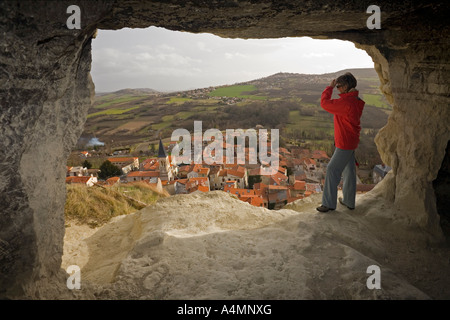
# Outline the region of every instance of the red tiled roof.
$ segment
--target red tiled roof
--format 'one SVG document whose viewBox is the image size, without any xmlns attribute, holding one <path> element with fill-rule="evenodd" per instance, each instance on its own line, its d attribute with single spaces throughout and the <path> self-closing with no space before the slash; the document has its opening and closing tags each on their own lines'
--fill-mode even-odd
<svg viewBox="0 0 450 320">
<path fill-rule="evenodd" d="M 204 184 L 208 183 L 209 179 L 206 177 L 195 177 L 187 179 L 190 181 L 198 181 L 198 183 L 200 183 Z"/>
<path fill-rule="evenodd" d="M 228 175 L 237 176 L 235 177 L 243 178 L 245 176 L 245 172 L 240 171 L 236 170 L 228 170 Z"/>
<path fill-rule="evenodd" d="M 158 171 L 132 171 L 126 176 L 129 177 L 158 177 L 160 176 L 160 172 Z"/>
<path fill-rule="evenodd" d="M 264 189 L 268 187 L 269 186 L 261 182 L 259 183 L 255 183 L 253 186 L 253 187 L 255 190 L 259 190 L 263 191 Z"/>
<path fill-rule="evenodd" d="M 317 159 L 329 159 L 329 157 L 325 151 L 321 150 L 314 150 L 313 152 L 312 150 L 311 156 L 312 158 Z"/>
<path fill-rule="evenodd" d="M 287 169 L 281 166 L 279 167 L 278 168 L 279 173 L 284 174 L 282 175 L 286 175 L 287 171 Z"/>
<path fill-rule="evenodd" d="M 155 161 L 153 158 L 151 162 L 146 162 L 142 164 L 142 169 L 145 171 L 153 171 L 159 169 L 159 163 L 156 159 Z"/>
<path fill-rule="evenodd" d="M 308 158 L 304 160 L 305 164 L 308 165 L 316 165 L 316 163 L 314 159 Z"/>
<path fill-rule="evenodd" d="M 90 176 L 80 176 L 82 177 L 76 176 L 69 176 L 71 177 L 66 177 L 66 183 L 82 183 L 86 184 L 91 178 Z"/>
<path fill-rule="evenodd" d="M 250 169 L 249 172 L 249 176 L 254 175 L 260 175 L 260 168 L 256 168 L 254 169 Z"/>
<path fill-rule="evenodd" d="M 192 171 L 191 168 L 191 166 L 189 165 L 184 165 L 179 168 L 179 172 L 188 172 Z"/>
<path fill-rule="evenodd" d="M 239 196 L 246 196 L 244 197 L 252 196 L 256 196 L 256 190 L 250 189 L 236 188 L 228 186 L 224 186 L 224 191 L 230 191 L 230 193 L 234 194 L 238 193 Z"/>
<path fill-rule="evenodd" d="M 182 184 L 186 184 L 188 181 L 188 179 L 179 179 L 175 181 L 179 183 Z"/>
<path fill-rule="evenodd" d="M 246 168 L 242 166 L 237 166 L 237 168 L 235 170 L 237 171 L 245 174 Z"/>
<path fill-rule="evenodd" d="M 260 197 L 252 197 L 251 200 L 251 204 L 254 206 L 260 207 L 264 205 L 264 199 L 263 199 Z"/>
<path fill-rule="evenodd" d="M 119 180 L 120 182 L 120 177 L 112 177 L 110 178 L 105 181 L 107 183 L 105 184 L 109 184 L 111 185 L 117 183 Z"/>
<path fill-rule="evenodd" d="M 153 163 L 157 161 L 157 158 L 148 158 L 144 160 L 140 163 L 143 164 L 152 163 L 153 161 Z"/>
<path fill-rule="evenodd" d="M 199 184 L 198 189 L 199 191 L 206 192 L 210 191 L 209 187 L 200 185 Z"/>
<path fill-rule="evenodd" d="M 271 178 L 277 182 L 278 183 L 280 183 L 282 181 L 288 180 L 288 177 L 286 175 L 279 172 L 278 172 L 273 175 L 271 175 Z"/>
<path fill-rule="evenodd" d="M 296 190 L 306 190 L 306 182 L 304 181 L 295 181 L 294 186 L 293 184 L 293 189 Z"/>
<path fill-rule="evenodd" d="M 280 186 L 274 185 L 270 185 L 268 186 L 269 190 L 286 190 L 289 188 L 286 186 Z"/>
<path fill-rule="evenodd" d="M 223 169 L 222 169 L 218 172 L 218 176 L 221 177 L 228 175 L 227 174 L 227 170 Z"/>
</svg>

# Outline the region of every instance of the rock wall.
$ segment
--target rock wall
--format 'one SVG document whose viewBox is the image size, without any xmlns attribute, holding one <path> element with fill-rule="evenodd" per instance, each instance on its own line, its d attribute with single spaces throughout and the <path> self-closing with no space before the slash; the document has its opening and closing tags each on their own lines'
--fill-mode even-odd
<svg viewBox="0 0 450 320">
<path fill-rule="evenodd" d="M 393 172 L 385 182 L 386 188 L 402 216 L 410 223 L 429 229 L 434 234 L 438 233 L 439 221 L 436 212 L 436 200 L 432 183 L 437 176 L 446 151 L 446 147 L 450 137 L 450 133 L 449 89 L 448 85 L 450 78 L 448 66 L 449 56 L 448 45 L 439 47 L 430 43 L 423 43 L 392 52 L 389 64 L 379 66 L 379 72 L 383 73 L 385 68 L 389 70 L 388 79 L 384 79 L 383 90 L 393 103 L 394 110 L 388 121 L 387 125 L 381 130 L 375 140 L 383 160 L 393 167 Z"/>
<path fill-rule="evenodd" d="M 208 32 L 227 37 L 258 38 L 297 36 L 313 36 L 319 38 L 335 38 L 351 41 L 371 54 L 380 77 L 381 88 L 394 107 L 387 124 L 375 139 L 383 160 L 394 168 L 392 172 L 375 190 L 397 206 L 399 218 L 410 224 L 429 230 L 432 235 L 440 235 L 432 181 L 437 177 L 449 139 L 449 75 L 448 58 L 449 46 L 448 7 L 444 1 L 422 3 L 415 1 L 394 2 L 378 1 L 382 13 L 381 30 L 369 30 L 366 25 L 368 3 L 357 1 L 351 5 L 346 1 L 143 1 L 76 1 L 81 10 L 81 29 L 69 30 L 66 25 L 68 1 L 4 1 L 0 3 L 0 110 L 0 297 L 40 297 L 38 281 L 48 281 L 61 274 L 60 265 L 63 245 L 64 223 L 63 212 L 65 188 L 64 184 L 65 160 L 81 133 L 94 90 L 89 74 L 91 59 L 91 40 L 97 28 L 108 29 L 156 26 L 192 32 Z"/>
<path fill-rule="evenodd" d="M 90 77 L 91 59 L 91 37 L 97 28 L 89 25 L 80 30 L 68 30 L 65 23 L 67 17 L 66 6 L 50 1 L 44 6 L 35 2 L 7 1 L 0 4 L 0 33 L 2 37 L 0 48 L 0 98 L 1 104 L 0 127 L 1 145 L 0 150 L 0 296 L 30 296 L 39 297 L 39 282 L 54 278 L 60 271 L 64 226 L 65 180 L 66 160 L 82 131 L 88 109 L 94 94 L 94 87 Z"/>
</svg>

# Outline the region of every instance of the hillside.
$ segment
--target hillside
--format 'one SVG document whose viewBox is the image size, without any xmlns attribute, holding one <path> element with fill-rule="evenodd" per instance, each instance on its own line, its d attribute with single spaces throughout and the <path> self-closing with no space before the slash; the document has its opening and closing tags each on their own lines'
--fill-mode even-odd
<svg viewBox="0 0 450 320">
<path fill-rule="evenodd" d="M 65 207 L 65 216 L 67 225 L 78 224 L 87 225 L 93 228 L 101 226 L 108 222 L 114 217 L 121 215 L 126 215 L 137 211 L 157 201 L 157 199 L 165 196 L 160 194 L 151 186 L 146 183 L 136 183 L 138 184 L 116 186 L 107 188 L 98 186 L 90 187 L 80 184 L 66 185 L 67 193 Z"/>
<path fill-rule="evenodd" d="M 216 128 L 221 130 L 242 128 L 246 129 L 261 125 L 267 128 L 279 128 L 282 138 L 281 145 L 292 144 L 321 149 L 331 153 L 333 142 L 333 127 L 332 116 L 320 108 L 320 94 L 332 79 L 347 71 L 352 72 L 358 80 L 359 95 L 367 102 L 362 119 L 362 127 L 360 163 L 378 156 L 373 139 L 378 130 L 386 124 L 391 108 L 380 92 L 378 77 L 374 69 L 352 69 L 333 73 L 318 75 L 280 73 L 264 78 L 242 83 L 218 87 L 212 87 L 173 93 L 159 93 L 149 89 L 126 89 L 111 93 L 97 95 L 95 102 L 90 110 L 83 134 L 77 148 L 85 148 L 86 141 L 94 136 L 104 143 L 108 153 L 116 148 L 128 147 L 137 154 L 148 154 L 160 135 L 168 141 L 173 130 L 183 127 L 193 133 L 193 121 L 203 121 L 203 129 Z"/>
</svg>

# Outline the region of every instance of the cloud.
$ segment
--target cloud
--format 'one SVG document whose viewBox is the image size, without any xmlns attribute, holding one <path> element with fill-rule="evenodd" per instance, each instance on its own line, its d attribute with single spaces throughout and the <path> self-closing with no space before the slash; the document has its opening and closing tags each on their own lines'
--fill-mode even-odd
<svg viewBox="0 0 450 320">
<path fill-rule="evenodd" d="M 335 55 L 335 54 L 327 52 L 309 52 L 311 53 L 306 53 L 302 54 L 302 57 L 305 58 L 317 58 L 330 57 L 334 57 Z"/>
<path fill-rule="evenodd" d="M 206 43 L 202 41 L 199 41 L 196 43 L 199 50 L 202 51 L 210 53 L 214 52 L 213 51 Z"/>
<path fill-rule="evenodd" d="M 232 59 L 247 59 L 248 57 L 249 56 L 238 52 L 232 53 L 226 52 L 225 54 L 224 52 L 225 59 L 231 60 Z"/>
<path fill-rule="evenodd" d="M 146 29 L 123 29 L 115 31 L 100 30 L 92 45 L 93 60 L 91 73 L 97 90 L 106 92 L 123 88 L 144 87 L 165 91 L 207 87 L 213 85 L 229 84 L 251 80 L 279 72 L 317 73 L 336 72 L 343 64 L 354 68 L 373 67 L 373 62 L 365 51 L 356 49 L 352 42 L 335 40 L 317 40 L 305 37 L 299 38 L 265 39 L 227 39 L 208 34 L 197 34 L 171 31 L 160 28 L 151 27 Z"/>
</svg>

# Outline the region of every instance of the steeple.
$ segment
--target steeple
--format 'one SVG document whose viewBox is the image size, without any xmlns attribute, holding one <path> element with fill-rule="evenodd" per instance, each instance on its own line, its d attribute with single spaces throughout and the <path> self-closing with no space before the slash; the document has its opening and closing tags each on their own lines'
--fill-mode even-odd
<svg viewBox="0 0 450 320">
<path fill-rule="evenodd" d="M 165 152 L 163 143 L 162 142 L 161 135 L 160 137 L 158 155 L 158 159 L 160 175 L 160 179 L 164 181 L 168 180 L 167 163 L 167 156 Z"/>
<path fill-rule="evenodd" d="M 166 158 L 167 156 L 165 152 L 163 142 L 162 144 L 162 140 L 161 137 L 159 143 L 158 158 Z"/>
</svg>

